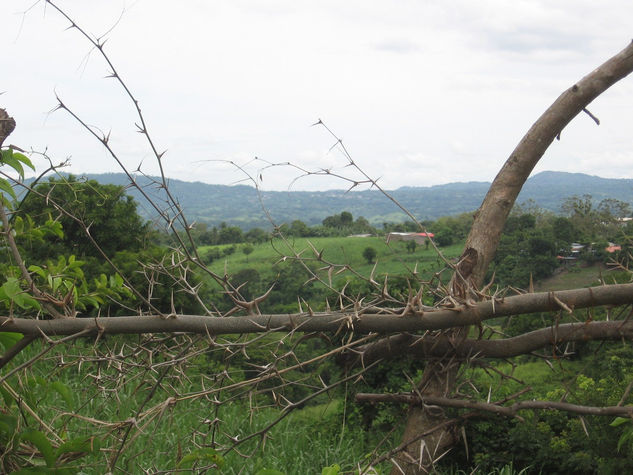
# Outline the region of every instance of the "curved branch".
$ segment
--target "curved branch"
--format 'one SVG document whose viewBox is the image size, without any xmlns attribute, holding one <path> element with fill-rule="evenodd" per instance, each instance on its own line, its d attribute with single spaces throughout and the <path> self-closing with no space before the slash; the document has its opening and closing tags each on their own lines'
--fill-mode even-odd
<svg viewBox="0 0 633 475">
<path fill-rule="evenodd" d="M 545 111 L 529 130 L 507 160 L 493 182 L 476 216 L 465 246 L 464 256 L 471 256 L 458 270 L 464 279 L 469 279 L 477 288 L 481 285 L 487 269 L 495 253 L 508 215 L 523 185 L 534 168 L 549 146 L 571 120 L 582 111 L 597 97 L 618 81 L 633 72 L 633 41 L 623 50 L 569 88 Z"/>
</svg>

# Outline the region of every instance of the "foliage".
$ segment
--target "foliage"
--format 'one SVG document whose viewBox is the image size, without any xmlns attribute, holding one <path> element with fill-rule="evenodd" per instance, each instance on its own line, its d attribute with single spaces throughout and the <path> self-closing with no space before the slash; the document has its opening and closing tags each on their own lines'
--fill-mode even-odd
<svg viewBox="0 0 633 475">
<path fill-rule="evenodd" d="M 28 215 L 37 226 L 52 220 L 61 224 L 63 236 L 47 234 L 42 241 L 30 246 L 24 243 L 27 255 L 36 262 L 52 256 L 73 254 L 81 258 L 90 257 L 102 259 L 104 254 L 111 255 L 119 251 L 137 251 L 143 248 L 151 236 L 149 225 L 138 216 L 136 200 L 125 194 L 124 187 L 112 185 L 104 185 L 92 180 L 83 181 L 71 175 L 66 178 L 51 178 L 48 182 L 39 184 L 23 198 L 19 208 L 20 215 Z"/>
<path fill-rule="evenodd" d="M 503 418 L 492 416 L 471 419 L 468 424 L 467 441 L 470 460 L 466 460 L 466 451 L 460 447 L 443 465 L 456 464 L 463 468 L 476 467 L 484 473 L 510 463 L 517 469 L 537 473 L 629 473 L 633 468 L 633 458 L 629 451 L 617 450 L 618 446 L 628 443 L 626 429 L 622 436 L 618 426 L 629 427 L 620 420 L 615 424 L 608 418 L 592 416 L 578 416 L 556 412 L 545 411 L 537 413 L 524 412 L 520 414 L 523 420 Z M 590 405 L 616 405 L 633 374 L 626 363 L 631 355 L 631 347 L 626 346 L 627 359 L 610 352 L 605 356 L 590 351 L 584 359 L 562 363 L 548 370 L 542 363 L 524 363 L 525 371 L 515 371 L 514 377 L 520 378 L 532 388 L 527 397 L 537 399 L 561 399 L 578 404 Z M 479 371 L 476 377 L 495 388 L 503 389 L 491 397 L 500 398 L 510 393 L 519 385 L 509 384 L 499 385 Z M 596 369 L 593 364 L 602 361 Z"/>
<path fill-rule="evenodd" d="M 91 455 L 98 454 L 100 450 L 100 442 L 98 438 L 88 435 L 74 434 L 66 431 L 61 438 L 42 428 L 36 430 L 38 426 L 29 409 L 37 406 L 37 400 L 44 400 L 68 411 L 72 411 L 77 403 L 69 386 L 60 380 L 31 375 L 23 379 L 13 378 L 1 381 L 0 390 L 3 403 L 0 407 L 0 448 L 2 452 L 0 467 L 3 473 L 49 473 L 74 474 L 83 463 L 79 459 Z M 22 339 L 22 335 L 13 333 L 1 333 L 0 338 L 0 347 L 5 352 Z"/>
<path fill-rule="evenodd" d="M 613 198 L 606 198 L 600 201 L 596 207 L 592 195 L 586 194 L 581 197 L 573 196 L 564 201 L 562 205 L 562 210 L 569 218 L 573 227 L 579 232 L 578 242 L 593 242 L 598 240 L 609 241 L 617 241 L 621 236 L 621 218 L 631 217 L 632 212 L 630 204 Z"/>
<path fill-rule="evenodd" d="M 531 215 L 523 215 L 519 216 L 509 216 L 494 261 L 494 271 L 499 283 L 506 285 L 511 283 L 516 286 L 527 287 L 531 279 L 538 280 L 549 277 L 558 266 L 556 243 L 553 238 L 551 227 L 543 225 L 537 227 L 535 217 Z"/>
<path fill-rule="evenodd" d="M 363 251 L 363 257 L 367 262 L 368 264 L 372 264 L 377 256 L 377 252 L 373 247 L 367 246 Z"/>
</svg>

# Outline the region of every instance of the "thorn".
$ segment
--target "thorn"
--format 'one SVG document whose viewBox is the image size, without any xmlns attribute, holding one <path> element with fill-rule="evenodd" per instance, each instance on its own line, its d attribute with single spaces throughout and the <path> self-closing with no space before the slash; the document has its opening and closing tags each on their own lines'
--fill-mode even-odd
<svg viewBox="0 0 633 475">
<path fill-rule="evenodd" d="M 600 120 L 589 111 L 588 109 L 584 108 L 583 107 L 583 112 L 584 112 L 597 124 L 595 125 L 600 125 Z"/>
</svg>

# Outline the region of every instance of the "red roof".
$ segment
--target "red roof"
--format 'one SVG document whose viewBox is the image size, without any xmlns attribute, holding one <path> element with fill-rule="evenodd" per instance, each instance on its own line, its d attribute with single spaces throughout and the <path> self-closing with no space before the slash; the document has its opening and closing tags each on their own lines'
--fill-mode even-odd
<svg viewBox="0 0 633 475">
<path fill-rule="evenodd" d="M 619 245 L 612 245 L 614 246 L 609 246 L 605 248 L 606 251 L 610 253 L 616 252 L 621 250 L 621 246 Z"/>
</svg>

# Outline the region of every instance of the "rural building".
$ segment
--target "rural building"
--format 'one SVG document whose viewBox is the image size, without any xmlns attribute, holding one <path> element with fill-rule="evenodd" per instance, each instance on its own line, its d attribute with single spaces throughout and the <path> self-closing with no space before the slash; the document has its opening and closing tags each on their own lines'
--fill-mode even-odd
<svg viewBox="0 0 633 475">
<path fill-rule="evenodd" d="M 606 252 L 611 253 L 617 252 L 621 251 L 621 246 L 614 243 L 609 242 L 607 247 L 605 249 Z"/>
<path fill-rule="evenodd" d="M 423 244 L 427 239 L 435 237 L 433 233 L 423 233 L 401 232 L 392 232 L 387 234 L 386 241 L 387 243 L 399 241 L 414 241 L 418 244 Z"/>
</svg>

